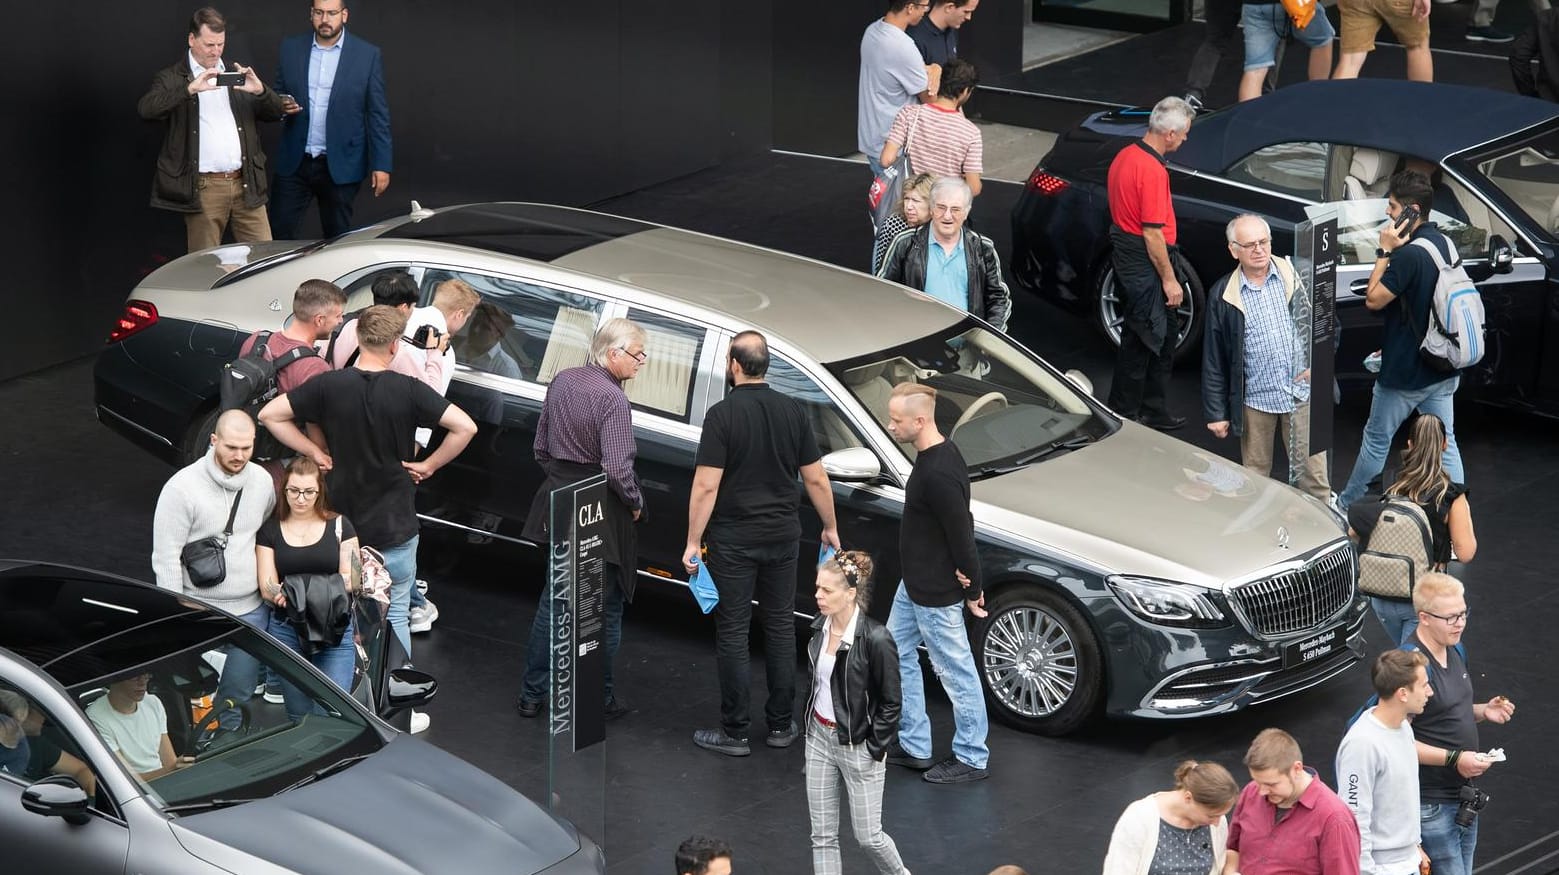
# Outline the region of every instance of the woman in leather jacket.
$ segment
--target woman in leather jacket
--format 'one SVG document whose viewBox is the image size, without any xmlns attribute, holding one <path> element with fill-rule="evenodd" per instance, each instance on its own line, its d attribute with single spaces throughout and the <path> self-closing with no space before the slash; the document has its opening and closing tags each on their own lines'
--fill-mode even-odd
<svg viewBox="0 0 1559 875">
<path fill-rule="evenodd" d="M 864 551 L 842 551 L 818 565 L 815 594 L 819 614 L 808 650 L 811 684 L 806 720 L 806 785 L 810 815 L 814 875 L 837 875 L 842 871 L 838 840 L 842 783 L 848 800 L 855 839 L 884 875 L 908 875 L 895 844 L 881 828 L 886 754 L 897 736 L 901 702 L 897 649 L 883 625 L 865 615 L 864 606 L 869 604 L 872 562 Z"/>
</svg>

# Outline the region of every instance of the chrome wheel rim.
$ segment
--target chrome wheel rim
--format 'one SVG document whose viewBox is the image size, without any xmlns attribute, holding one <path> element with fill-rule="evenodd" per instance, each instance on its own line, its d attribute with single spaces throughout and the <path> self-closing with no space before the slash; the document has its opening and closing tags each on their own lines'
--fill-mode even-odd
<svg viewBox="0 0 1559 875">
<path fill-rule="evenodd" d="M 1008 710 L 1023 717 L 1037 718 L 1051 716 L 1070 700 L 1077 684 L 1078 655 L 1075 643 L 1064 625 L 1054 616 L 1038 607 L 1022 606 L 1002 613 L 992 619 L 986 631 L 983 653 L 983 672 L 992 695 Z"/>
<path fill-rule="evenodd" d="M 1118 347 L 1120 345 L 1123 320 L 1119 289 L 1113 268 L 1110 268 L 1102 285 L 1097 304 L 1098 310 L 1098 317 L 1112 343 Z M 1185 344 L 1190 333 L 1195 311 L 1194 298 L 1188 286 L 1182 282 L 1183 295 L 1181 304 L 1176 311 L 1180 328 L 1176 341 L 1177 349 Z"/>
</svg>

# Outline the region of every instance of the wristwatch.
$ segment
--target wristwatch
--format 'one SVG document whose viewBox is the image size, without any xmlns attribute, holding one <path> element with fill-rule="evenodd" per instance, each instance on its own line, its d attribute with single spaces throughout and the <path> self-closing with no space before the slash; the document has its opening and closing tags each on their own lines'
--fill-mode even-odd
<svg viewBox="0 0 1559 875">
<path fill-rule="evenodd" d="M 1389 251 L 1378 246 L 1374 253 L 1377 260 L 1384 259 L 1389 259 L 1391 255 Z"/>
</svg>

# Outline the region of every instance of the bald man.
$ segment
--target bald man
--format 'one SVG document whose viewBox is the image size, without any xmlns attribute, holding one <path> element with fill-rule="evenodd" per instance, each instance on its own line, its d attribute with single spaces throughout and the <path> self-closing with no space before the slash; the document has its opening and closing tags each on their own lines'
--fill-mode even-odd
<svg viewBox="0 0 1559 875">
<path fill-rule="evenodd" d="M 229 410 L 219 416 L 206 455 L 176 472 L 163 487 L 154 513 L 152 563 L 157 585 L 218 607 L 263 630 L 269 622 L 268 608 L 258 595 L 255 535 L 275 506 L 275 487 L 271 476 L 251 460 L 255 438 L 255 423 L 244 410 Z M 199 589 L 192 584 L 180 558 L 185 545 L 222 534 L 231 526 L 224 552 L 226 573 L 223 581 Z M 230 647 L 217 695 L 218 701 L 229 698 L 239 705 L 249 700 L 257 683 L 258 663 L 248 654 Z M 221 716 L 222 726 L 238 726 L 238 712 L 232 709 Z"/>
</svg>

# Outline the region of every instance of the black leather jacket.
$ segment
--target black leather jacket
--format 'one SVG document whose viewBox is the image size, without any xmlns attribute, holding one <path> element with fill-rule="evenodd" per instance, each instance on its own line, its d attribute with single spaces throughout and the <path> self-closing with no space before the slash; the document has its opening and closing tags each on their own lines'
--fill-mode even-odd
<svg viewBox="0 0 1559 875">
<path fill-rule="evenodd" d="M 901 706 L 901 689 L 897 648 L 885 627 L 862 612 L 857 621 L 854 640 L 841 643 L 830 679 L 830 687 L 838 741 L 843 744 L 866 744 L 873 759 L 881 761 L 897 737 Z M 814 635 L 808 647 L 809 667 L 809 693 L 805 720 L 815 721 L 816 664 L 827 638 L 826 617 L 820 615 L 812 625 Z"/>
<path fill-rule="evenodd" d="M 967 264 L 968 292 L 967 311 L 989 323 L 1001 331 L 1006 331 L 1011 305 L 1010 291 L 1002 279 L 1000 262 L 995 245 L 991 239 L 964 227 L 963 244 Z M 880 264 L 876 275 L 920 291 L 924 290 L 927 271 L 928 248 L 932 246 L 929 223 L 918 228 L 902 232 L 894 238 Z"/>
</svg>

